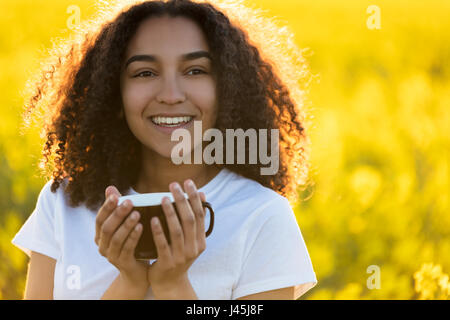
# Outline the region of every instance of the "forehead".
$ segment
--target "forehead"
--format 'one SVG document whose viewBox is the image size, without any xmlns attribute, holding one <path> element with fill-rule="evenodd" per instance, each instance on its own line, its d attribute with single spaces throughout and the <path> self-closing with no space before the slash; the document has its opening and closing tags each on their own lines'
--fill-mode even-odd
<svg viewBox="0 0 450 320">
<path fill-rule="evenodd" d="M 134 54 L 152 54 L 164 56 L 178 56 L 185 53 L 199 50 L 200 49 L 207 51 L 209 50 L 206 38 L 201 29 L 196 23 L 188 18 L 182 17 L 172 17 L 165 16 L 161 17 L 153 17 L 145 20 L 141 23 L 129 44 L 127 50 L 127 58 Z"/>
</svg>

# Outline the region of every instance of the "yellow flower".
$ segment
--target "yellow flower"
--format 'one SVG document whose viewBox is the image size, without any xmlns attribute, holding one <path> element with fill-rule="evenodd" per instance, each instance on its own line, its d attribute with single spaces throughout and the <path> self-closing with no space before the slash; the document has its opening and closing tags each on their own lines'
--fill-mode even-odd
<svg viewBox="0 0 450 320">
<path fill-rule="evenodd" d="M 442 272 L 442 267 L 439 265 L 435 265 L 432 263 L 426 263 L 421 266 L 420 270 L 414 273 L 415 285 L 415 289 L 418 294 L 419 292 L 419 299 L 423 300 L 426 299 L 447 299 L 450 295 L 450 291 L 449 276 Z"/>
</svg>

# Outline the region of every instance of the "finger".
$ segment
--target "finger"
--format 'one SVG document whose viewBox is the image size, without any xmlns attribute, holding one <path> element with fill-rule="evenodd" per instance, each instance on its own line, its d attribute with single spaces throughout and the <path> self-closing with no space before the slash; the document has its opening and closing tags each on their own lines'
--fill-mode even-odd
<svg viewBox="0 0 450 320">
<path fill-rule="evenodd" d="M 96 223 L 95 242 L 98 246 L 101 232 L 101 228 L 104 223 L 108 217 L 112 214 L 117 205 L 118 200 L 117 196 L 113 195 L 109 195 L 102 206 L 99 210 L 96 217 Z"/>
<path fill-rule="evenodd" d="M 170 185 L 169 188 L 171 191 L 175 200 L 175 204 L 180 217 L 181 222 L 183 227 L 182 229 L 184 234 L 184 246 L 185 250 L 189 257 L 196 255 L 197 248 L 196 237 L 196 218 L 189 203 L 184 194 L 179 184 L 175 182 Z"/>
<path fill-rule="evenodd" d="M 124 260 L 135 259 L 134 253 L 139 240 L 143 231 L 143 227 L 141 223 L 138 223 L 133 229 L 128 236 L 124 244 L 121 252 L 119 258 Z"/>
<path fill-rule="evenodd" d="M 115 186 L 111 185 L 112 186 L 108 186 L 105 190 L 105 198 L 108 198 L 110 195 L 114 194 L 118 197 L 121 197 L 121 195 L 119 191 Z"/>
<path fill-rule="evenodd" d="M 197 249 L 202 252 L 206 247 L 205 230 L 204 215 L 205 217 L 205 210 L 203 207 L 201 197 L 193 181 L 189 179 L 189 180 L 185 181 L 185 188 L 189 196 L 189 201 L 195 215 L 196 221 L 196 233 Z"/>
<path fill-rule="evenodd" d="M 113 213 L 109 215 L 101 227 L 100 231 L 99 248 L 100 252 L 104 255 L 109 247 L 109 243 L 111 238 L 127 215 L 128 215 L 131 210 L 133 206 L 131 200 L 125 200 L 122 204 L 114 209 Z"/>
<path fill-rule="evenodd" d="M 179 257 L 184 256 L 185 243 L 184 236 L 184 232 L 179 220 L 176 214 L 175 209 L 168 197 L 164 197 L 162 201 L 162 206 L 166 219 L 169 231 L 170 240 L 170 244 L 172 249 L 172 253 L 174 257 Z"/>
<path fill-rule="evenodd" d="M 117 205 L 118 199 L 121 195 L 115 186 L 108 186 L 105 190 L 105 201 L 98 213 L 96 219 L 96 225 L 95 242 L 98 246 L 100 235 L 100 229 L 102 225 L 109 215 L 110 215 Z"/>
<path fill-rule="evenodd" d="M 138 211 L 133 211 L 126 219 L 124 223 L 119 227 L 112 237 L 110 243 L 107 254 L 109 259 L 114 260 L 118 259 L 121 253 L 123 245 L 130 233 L 138 223 L 140 217 Z"/>
<path fill-rule="evenodd" d="M 201 201 L 206 202 L 206 197 L 204 193 L 203 192 L 199 192 L 201 200 Z"/>
<path fill-rule="evenodd" d="M 173 257 L 169 245 L 165 236 L 160 222 L 158 218 L 154 217 L 151 221 L 151 225 L 152 233 L 155 245 L 157 252 L 158 260 L 167 262 L 168 263 L 173 263 Z"/>
</svg>

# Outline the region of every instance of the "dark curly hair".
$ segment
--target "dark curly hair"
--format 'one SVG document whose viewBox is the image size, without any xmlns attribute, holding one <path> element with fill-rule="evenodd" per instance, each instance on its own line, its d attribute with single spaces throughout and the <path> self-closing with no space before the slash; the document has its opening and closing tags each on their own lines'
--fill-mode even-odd
<svg viewBox="0 0 450 320">
<path fill-rule="evenodd" d="M 252 44 L 246 31 L 210 3 L 197 3 L 190 0 L 171 0 L 167 1 L 147 1 L 122 7 L 113 19 L 88 24 L 84 27 L 84 31 L 52 52 L 49 60 L 38 79 L 31 86 L 33 92 L 26 107 L 24 117 L 29 120 L 33 110 L 40 107 L 45 109 L 42 136 L 45 140 L 41 167 L 47 177 L 52 176 L 51 191 L 55 192 L 64 182 L 65 192 L 69 195 L 71 207 L 84 204 L 91 209 L 98 209 L 104 199 L 104 190 L 109 185 L 115 185 L 122 194 L 135 184 L 141 167 L 140 159 L 141 145 L 131 132 L 125 119 L 119 116 L 122 106 L 120 86 L 120 74 L 126 48 L 141 22 L 147 18 L 165 15 L 187 17 L 196 22 L 204 32 L 211 51 L 213 66 L 217 75 L 217 89 L 219 108 L 215 127 L 225 133 L 225 129 L 269 129 L 279 129 L 279 171 L 273 175 L 260 175 L 261 164 L 224 164 L 220 166 L 258 182 L 291 200 L 297 200 L 298 192 L 297 187 L 307 182 L 309 140 L 305 130 L 302 101 L 294 101 L 289 90 L 299 88 L 306 82 L 305 62 L 297 60 L 288 66 L 300 67 L 303 79 L 295 78 L 290 89 L 283 83 L 269 58 L 264 59 L 260 50 Z"/>
</svg>

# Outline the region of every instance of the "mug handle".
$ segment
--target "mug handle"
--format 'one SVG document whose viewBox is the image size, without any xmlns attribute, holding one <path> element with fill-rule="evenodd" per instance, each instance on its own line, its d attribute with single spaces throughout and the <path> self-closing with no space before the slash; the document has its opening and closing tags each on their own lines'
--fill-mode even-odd
<svg viewBox="0 0 450 320">
<path fill-rule="evenodd" d="M 210 221 L 208 230 L 206 231 L 206 235 L 204 236 L 208 237 L 211 233 L 213 229 L 214 223 L 214 212 L 210 203 L 208 202 L 202 202 L 203 206 L 204 207 L 208 208 L 210 213 Z"/>
</svg>

